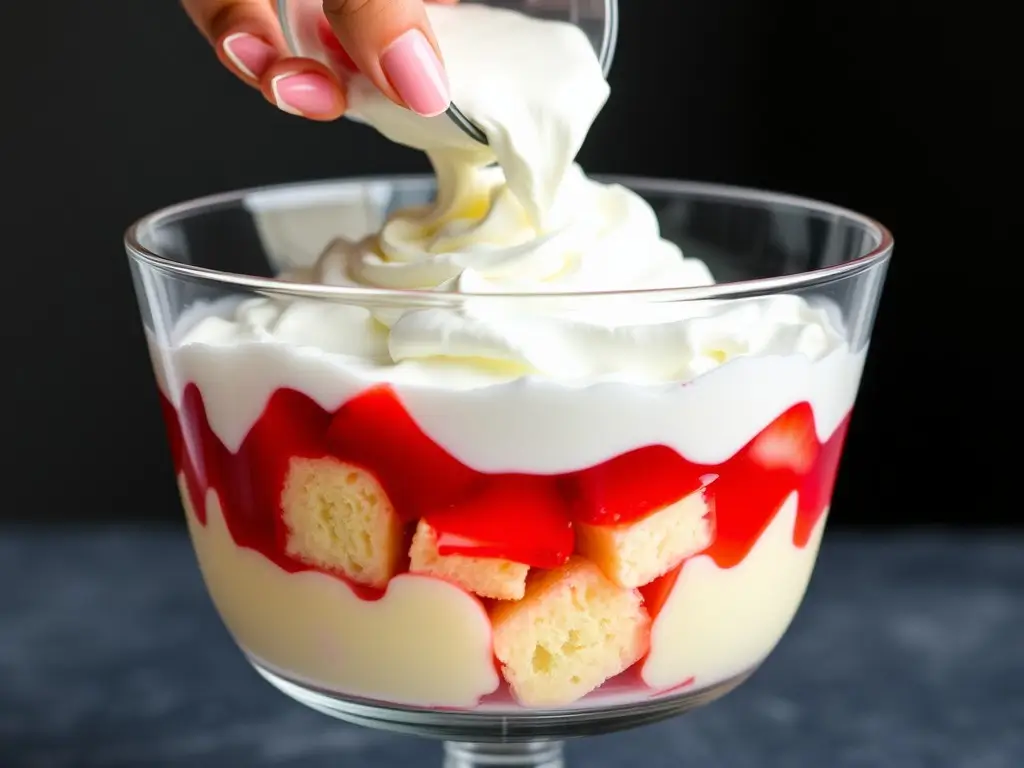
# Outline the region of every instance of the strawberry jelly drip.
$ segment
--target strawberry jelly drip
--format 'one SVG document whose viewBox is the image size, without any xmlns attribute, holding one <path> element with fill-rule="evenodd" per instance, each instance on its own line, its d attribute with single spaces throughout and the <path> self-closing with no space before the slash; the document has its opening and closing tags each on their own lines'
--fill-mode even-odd
<svg viewBox="0 0 1024 768">
<path fill-rule="evenodd" d="M 210 428 L 199 389 L 187 386 L 179 413 L 162 397 L 162 406 L 176 470 L 184 475 L 198 521 L 205 523 L 205 490 L 214 489 L 218 493 L 229 532 L 238 546 L 257 550 L 288 573 L 316 568 L 286 553 L 286 531 L 281 520 L 280 497 L 291 458 L 333 457 L 360 467 L 376 476 L 398 514 L 410 524 L 422 517 L 435 529 L 442 554 L 500 557 L 548 569 L 563 564 L 573 548 L 571 520 L 596 524 L 625 524 L 636 520 L 701 488 L 715 511 L 716 539 L 704 553 L 725 569 L 743 561 L 788 495 L 798 490 L 799 498 L 793 544 L 804 547 L 831 497 L 849 416 L 823 444 L 817 439 L 810 404 L 800 402 L 781 415 L 731 458 L 717 465 L 696 464 L 660 444 L 637 449 L 585 470 L 553 476 L 487 475 L 465 466 L 425 435 L 388 386 L 373 387 L 330 414 L 301 392 L 277 389 L 236 453 L 227 450 Z M 683 565 L 641 589 L 651 615 L 657 615 Z M 366 599 L 379 598 L 382 592 L 357 585 L 335 573 Z"/>
<path fill-rule="evenodd" d="M 199 522 L 204 525 L 206 524 L 205 490 L 193 465 L 190 457 L 190 453 L 186 446 L 181 424 L 177 413 L 171 402 L 160 392 L 160 401 L 161 411 L 168 434 L 168 441 L 173 466 L 177 474 L 184 477 L 186 489 L 193 512 Z"/>
<path fill-rule="evenodd" d="M 382 485 L 398 515 L 408 522 L 413 522 L 427 513 L 454 504 L 471 495 L 487 477 L 463 464 L 430 439 L 415 422 L 388 387 L 373 387 L 344 404 L 333 417 L 325 414 L 330 424 L 325 432 L 324 452 L 371 471 Z"/>
<path fill-rule="evenodd" d="M 742 562 L 791 493 L 797 491 L 797 510 L 793 536 L 794 545 L 801 548 L 806 546 L 832 495 L 850 419 L 849 413 L 823 444 L 806 437 L 815 434 L 813 415 L 808 403 L 801 403 L 790 408 L 731 458 L 715 467 L 704 467 L 705 472 L 713 472 L 717 477 L 707 488 L 714 501 L 716 534 L 713 544 L 700 554 L 710 556 L 721 569 L 730 568 Z M 686 561 L 670 572 L 640 589 L 652 618 L 660 612 Z M 778 446 L 785 439 L 793 459 L 790 465 L 778 463 L 766 467 L 761 451 L 766 435 Z M 694 466 L 684 462 L 683 473 L 694 474 Z"/>
</svg>

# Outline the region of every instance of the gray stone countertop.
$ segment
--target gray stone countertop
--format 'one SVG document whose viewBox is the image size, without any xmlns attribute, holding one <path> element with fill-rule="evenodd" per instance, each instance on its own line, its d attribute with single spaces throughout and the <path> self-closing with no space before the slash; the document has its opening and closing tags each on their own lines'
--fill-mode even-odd
<svg viewBox="0 0 1024 768">
<path fill-rule="evenodd" d="M 633 731 L 569 743 L 569 767 L 722 768 L 1020 768 L 1024 765 L 1024 535 L 928 532 L 876 535 L 829 532 L 804 606 L 778 650 L 748 683 L 724 699 L 688 716 Z M 186 768 L 328 768 L 441 766 L 439 745 L 358 728 L 303 709 L 261 680 L 234 647 L 207 599 L 183 529 L 171 528 L 54 529 L 7 526 L 0 531 L 0 768 L 127 768 L 175 766 Z"/>
</svg>

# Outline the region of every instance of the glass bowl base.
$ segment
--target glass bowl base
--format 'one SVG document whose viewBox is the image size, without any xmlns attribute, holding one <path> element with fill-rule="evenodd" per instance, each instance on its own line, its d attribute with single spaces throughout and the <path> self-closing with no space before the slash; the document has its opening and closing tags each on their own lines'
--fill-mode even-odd
<svg viewBox="0 0 1024 768">
<path fill-rule="evenodd" d="M 406 707 L 344 696 L 297 681 L 269 668 L 250 656 L 249 660 L 260 675 L 285 694 L 310 708 L 339 719 L 361 726 L 453 742 L 505 744 L 509 743 L 567 739 L 602 734 L 639 727 L 683 714 L 718 699 L 740 685 L 755 671 L 756 667 L 709 687 L 647 701 L 596 708 L 531 712 L 526 710 L 505 713 L 434 711 L 421 708 Z"/>
</svg>

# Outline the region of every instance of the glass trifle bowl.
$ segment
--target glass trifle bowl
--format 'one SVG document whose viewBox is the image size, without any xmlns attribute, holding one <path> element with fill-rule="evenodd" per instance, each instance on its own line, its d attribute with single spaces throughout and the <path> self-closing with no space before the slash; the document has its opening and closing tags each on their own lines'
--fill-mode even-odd
<svg viewBox="0 0 1024 768">
<path fill-rule="evenodd" d="M 696 183 L 618 178 L 652 205 L 665 238 L 708 266 L 717 283 L 688 288 L 579 293 L 471 293 L 344 286 L 313 280 L 333 242 L 355 242 L 378 231 L 393 212 L 432 200 L 433 178 L 403 177 L 316 182 L 229 193 L 185 203 L 149 215 L 128 229 L 126 242 L 189 529 L 205 583 L 227 629 L 258 672 L 280 690 L 309 707 L 354 723 L 445 740 L 446 765 L 560 766 L 563 739 L 634 727 L 680 714 L 718 698 L 747 679 L 779 642 L 798 608 L 815 562 L 892 245 L 886 228 L 852 211 L 787 195 Z"/>
</svg>

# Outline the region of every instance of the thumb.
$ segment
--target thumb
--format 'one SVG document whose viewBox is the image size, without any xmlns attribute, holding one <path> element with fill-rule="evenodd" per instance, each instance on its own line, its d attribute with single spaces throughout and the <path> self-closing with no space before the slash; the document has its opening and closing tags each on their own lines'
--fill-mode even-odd
<svg viewBox="0 0 1024 768">
<path fill-rule="evenodd" d="M 335 34 L 360 71 L 393 101 L 423 116 L 433 116 L 444 112 L 450 104 L 449 84 L 437 45 L 426 14 L 422 0 L 323 0 L 323 10 Z"/>
</svg>

